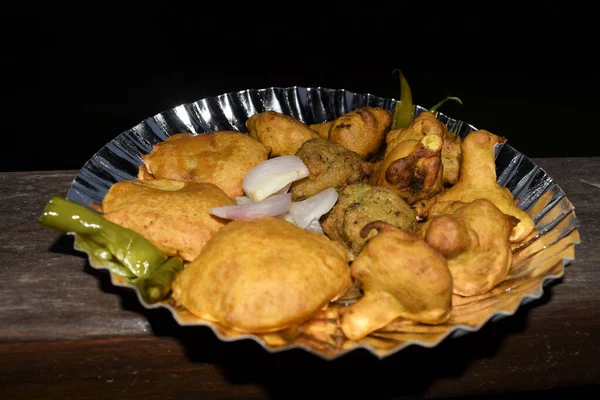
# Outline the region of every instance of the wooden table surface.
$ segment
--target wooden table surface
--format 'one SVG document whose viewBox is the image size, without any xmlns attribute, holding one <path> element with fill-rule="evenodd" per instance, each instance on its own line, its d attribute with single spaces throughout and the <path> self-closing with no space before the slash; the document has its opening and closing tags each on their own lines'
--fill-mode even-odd
<svg viewBox="0 0 600 400">
<path fill-rule="evenodd" d="M 180 328 L 165 310 L 144 310 L 132 291 L 111 286 L 107 273 L 92 269 L 82 254 L 72 250 L 72 238 L 38 226 L 36 220 L 51 195 L 65 196 L 77 171 L 28 172 L 0 173 L 0 293 L 3 303 L 0 313 L 0 398 L 89 399 L 296 398 L 322 394 L 350 398 L 445 398 L 457 396 L 522 393 L 523 398 L 547 389 L 572 395 L 585 391 L 597 393 L 600 378 L 600 158 L 534 159 L 554 179 L 574 205 L 580 224 L 581 244 L 576 247 L 576 260 L 566 268 L 564 278 L 548 286 L 542 298 L 524 306 L 513 316 L 488 324 L 481 331 L 445 341 L 433 349 L 412 346 L 381 361 L 361 349 L 329 362 L 300 350 L 269 354 L 253 341 L 226 343 L 218 341 L 208 328 Z"/>
</svg>

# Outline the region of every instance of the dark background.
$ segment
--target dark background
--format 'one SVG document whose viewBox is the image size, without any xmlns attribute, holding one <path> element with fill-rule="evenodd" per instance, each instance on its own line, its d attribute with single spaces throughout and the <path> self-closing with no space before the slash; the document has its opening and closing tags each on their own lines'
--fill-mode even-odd
<svg viewBox="0 0 600 400">
<path fill-rule="evenodd" d="M 4 9 L 4 49 L 2 55 L 8 110 L 3 119 L 4 143 L 0 167 L 2 171 L 23 170 L 78 169 L 105 143 L 147 117 L 180 104 L 231 91 L 272 86 L 323 86 L 398 98 L 400 86 L 392 68 L 401 68 L 408 79 L 416 103 L 430 107 L 448 94 L 461 97 L 465 105 L 447 104 L 440 111 L 509 138 L 509 143 L 530 157 L 593 156 L 600 153 L 587 139 L 597 134 L 595 117 L 600 86 L 596 68 L 596 26 L 593 13 L 573 3 L 526 8 L 503 3 L 472 3 L 470 8 L 421 2 L 384 1 L 354 2 L 230 2 L 90 2 L 58 2 L 14 4 Z"/>
</svg>

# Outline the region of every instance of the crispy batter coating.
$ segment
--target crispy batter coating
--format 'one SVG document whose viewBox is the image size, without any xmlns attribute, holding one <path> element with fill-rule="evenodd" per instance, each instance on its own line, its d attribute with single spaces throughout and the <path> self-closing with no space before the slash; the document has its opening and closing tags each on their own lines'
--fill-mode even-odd
<svg viewBox="0 0 600 400">
<path fill-rule="evenodd" d="M 419 141 L 411 139 L 401 141 L 377 166 L 370 178 L 370 184 L 390 187 L 398 190 L 403 198 L 411 205 L 418 201 L 430 198 L 441 192 L 443 188 L 442 176 L 443 170 L 441 162 L 442 139 L 435 135 L 427 135 Z"/>
<path fill-rule="evenodd" d="M 217 186 L 209 183 L 194 183 L 160 179 L 147 181 L 121 181 L 114 184 L 103 198 L 102 207 L 106 219 L 136 232 L 147 238 L 162 251 L 171 256 L 179 256 L 188 261 L 194 260 L 211 237 L 228 222 L 211 215 L 208 210 L 213 207 L 237 204 Z"/>
<path fill-rule="evenodd" d="M 392 152 L 399 143 L 405 140 L 419 140 L 428 135 L 435 135 L 443 138 L 442 156 L 443 174 L 443 181 L 446 186 L 453 186 L 458 180 L 460 172 L 460 165 L 462 156 L 461 149 L 461 141 L 460 136 L 455 135 L 448 130 L 447 126 L 437 119 L 434 114 L 426 111 L 419 114 L 408 127 L 389 131 L 386 137 L 386 147 L 385 156 Z"/>
<path fill-rule="evenodd" d="M 371 171 L 370 164 L 365 161 L 357 154 L 339 145 L 321 138 L 315 138 L 307 141 L 302 145 L 296 154 L 304 163 L 309 171 L 309 176 L 293 183 L 291 190 L 294 201 L 300 201 L 331 187 L 335 188 L 338 192 L 351 183 L 367 180 Z"/>
<path fill-rule="evenodd" d="M 207 244 L 198 258 L 180 273 L 173 284 L 173 295 L 177 302 L 194 314 L 204 319 L 217 322 L 239 331 L 255 333 L 277 331 L 307 320 L 331 301 L 342 295 L 352 286 L 350 272 L 344 252 L 341 247 L 323 235 L 304 230 L 280 218 L 265 217 L 260 219 L 232 221 L 217 233 Z"/>
<path fill-rule="evenodd" d="M 139 169 L 138 178 L 143 180 L 154 179 L 169 179 L 183 181 L 212 183 L 218 186 L 231 198 L 243 195 L 242 181 L 246 173 L 268 157 L 268 151 L 262 144 L 245 134 L 231 131 L 219 131 L 210 133 L 194 135 L 185 133 L 172 135 L 163 142 L 154 145 L 151 153 L 142 156 L 144 163 Z"/>
<path fill-rule="evenodd" d="M 491 133 L 485 130 L 470 132 L 465 138 L 462 144 L 463 159 L 459 181 L 452 187 L 438 197 L 436 201 L 459 201 L 468 203 L 481 198 L 489 200 L 504 213 L 515 217 L 521 221 L 513 228 L 510 238 L 511 242 L 519 242 L 529 235 L 536 225 L 529 215 L 515 204 L 513 196 L 509 189 L 500 186 L 497 182 L 495 159 L 495 145 L 507 142 L 505 138 Z"/>
<path fill-rule="evenodd" d="M 381 222 L 375 222 L 366 226 L 363 231 L 365 237 L 372 228 L 381 229 L 379 233 L 370 240 L 352 264 L 351 273 L 354 278 L 361 282 L 364 295 L 356 304 L 340 309 L 341 317 L 340 324 L 345 336 L 352 340 L 358 340 L 377 330 L 382 328 L 400 317 L 428 324 L 440 324 L 449 319 L 452 307 L 452 277 L 444 257 L 418 236 Z"/>
<path fill-rule="evenodd" d="M 392 121 L 392 113 L 388 110 L 377 107 L 364 107 L 352 111 L 341 116 L 332 122 L 329 132 L 329 140 L 359 154 L 365 160 L 377 152 L 384 143 L 385 135 L 388 131 Z"/>
<path fill-rule="evenodd" d="M 319 123 L 315 124 L 311 124 L 310 123 L 309 128 L 315 131 L 319 134 L 319 136 L 326 140 L 328 140 L 331 127 L 333 125 L 333 121 L 329 121 L 327 122 Z"/>
<path fill-rule="evenodd" d="M 464 296 L 472 296 L 486 293 L 504 280 L 512 263 L 512 252 L 509 241 L 510 234 L 514 226 L 519 222 L 517 218 L 504 214 L 491 202 L 485 199 L 477 199 L 470 203 L 466 203 L 455 201 L 437 203 L 432 206 L 428 221 L 419 226 L 418 230 L 427 243 L 446 257 L 453 279 L 453 293 Z"/>
<path fill-rule="evenodd" d="M 319 134 L 291 116 L 274 111 L 266 111 L 252 116 L 247 120 L 246 125 L 251 136 L 259 141 L 265 146 L 270 149 L 269 157 L 275 157 L 285 155 L 294 155 L 303 143 L 308 140 L 314 138 L 319 137 Z"/>
<path fill-rule="evenodd" d="M 371 232 L 369 236 L 363 238 L 360 234 L 361 230 L 369 223 L 375 221 L 383 221 L 412 233 L 416 225 L 416 213 L 399 195 L 395 190 L 385 187 L 375 187 L 366 183 L 358 182 L 348 186 L 340 192 L 338 201 L 331 211 L 325 216 L 322 225 L 324 232 L 333 240 L 337 241 L 346 247 L 349 259 L 354 259 L 369 239 L 375 235 L 375 231 Z"/>
</svg>

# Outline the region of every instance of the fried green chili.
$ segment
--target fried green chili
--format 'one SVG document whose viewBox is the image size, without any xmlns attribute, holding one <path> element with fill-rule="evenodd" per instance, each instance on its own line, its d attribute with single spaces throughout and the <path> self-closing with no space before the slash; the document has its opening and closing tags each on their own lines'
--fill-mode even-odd
<svg viewBox="0 0 600 400">
<path fill-rule="evenodd" d="M 172 257 L 157 268 L 146 278 L 140 279 L 136 284 L 142 296 L 147 303 L 154 303 L 168 296 L 171 290 L 171 285 L 176 276 L 183 270 L 183 260 L 178 257 Z"/>
<path fill-rule="evenodd" d="M 458 102 L 461 106 L 463 104 L 459 97 L 455 97 L 449 96 L 447 97 L 435 105 L 431 107 L 428 111 L 432 113 L 434 113 L 445 103 L 450 100 Z"/>
<path fill-rule="evenodd" d="M 394 69 L 393 72 L 398 72 L 400 80 L 400 98 L 396 103 L 393 118 L 392 129 L 406 128 L 411 124 L 414 118 L 415 110 L 412 100 L 412 96 L 410 88 L 402 72 L 398 69 Z"/>
</svg>

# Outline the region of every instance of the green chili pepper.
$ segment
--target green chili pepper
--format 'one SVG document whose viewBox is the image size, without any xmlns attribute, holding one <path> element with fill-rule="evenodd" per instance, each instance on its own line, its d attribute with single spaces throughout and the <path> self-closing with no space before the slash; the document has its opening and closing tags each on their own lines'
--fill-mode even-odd
<svg viewBox="0 0 600 400">
<path fill-rule="evenodd" d="M 43 215 L 37 221 L 42 225 L 63 232 L 72 232 L 82 237 L 77 239 L 76 245 L 90 251 L 93 258 L 116 273 L 122 276 L 142 278 L 150 275 L 154 269 L 169 258 L 144 237 L 129 229 L 122 227 L 107 220 L 99 214 L 83 206 L 54 195 L 45 207 Z"/>
<path fill-rule="evenodd" d="M 136 282 L 136 285 L 142 296 L 147 303 L 154 303 L 167 297 L 171 290 L 171 285 L 176 276 L 183 270 L 183 260 L 178 257 L 172 257 L 158 267 L 146 278 L 141 279 Z"/>
<path fill-rule="evenodd" d="M 463 104 L 459 97 L 455 97 L 449 96 L 447 97 L 435 105 L 428 110 L 429 112 L 434 113 L 445 103 L 450 100 L 456 101 L 457 102 L 461 105 Z"/>
<path fill-rule="evenodd" d="M 410 88 L 402 72 L 398 69 L 394 69 L 393 72 L 398 72 L 400 79 L 400 99 L 396 102 L 393 118 L 392 129 L 406 128 L 411 124 L 414 118 L 415 110 L 412 100 L 412 96 Z"/>
</svg>

